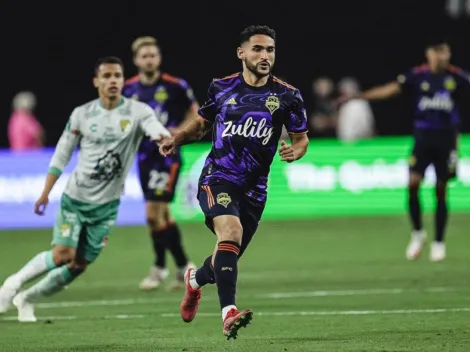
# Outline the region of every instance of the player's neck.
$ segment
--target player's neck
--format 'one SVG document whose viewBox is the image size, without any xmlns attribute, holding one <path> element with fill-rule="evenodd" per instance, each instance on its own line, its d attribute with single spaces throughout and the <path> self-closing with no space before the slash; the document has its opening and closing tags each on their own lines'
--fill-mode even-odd
<svg viewBox="0 0 470 352">
<path fill-rule="evenodd" d="M 110 97 L 101 96 L 100 99 L 100 103 L 103 108 L 107 110 L 112 110 L 114 109 L 123 103 L 123 98 L 121 97 L 122 96 L 109 98 Z"/>
<path fill-rule="evenodd" d="M 266 85 L 269 78 L 269 76 L 258 77 L 251 72 L 247 70 L 244 70 L 242 74 L 243 76 L 244 81 L 249 85 L 254 87 L 258 87 Z"/>
<path fill-rule="evenodd" d="M 429 66 L 430 71 L 433 73 L 437 73 L 441 72 L 445 70 L 445 67 L 439 66 L 437 63 L 436 65 L 428 64 Z"/>
<path fill-rule="evenodd" d="M 144 73 L 143 72 L 139 73 L 140 81 L 143 85 L 151 85 L 155 83 L 160 77 L 161 74 L 159 70 L 157 70 L 151 75 Z"/>
</svg>

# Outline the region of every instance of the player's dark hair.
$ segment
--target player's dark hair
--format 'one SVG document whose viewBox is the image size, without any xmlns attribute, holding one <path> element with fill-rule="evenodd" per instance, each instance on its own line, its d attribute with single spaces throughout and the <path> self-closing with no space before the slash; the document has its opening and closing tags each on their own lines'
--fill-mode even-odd
<svg viewBox="0 0 470 352">
<path fill-rule="evenodd" d="M 427 39 L 425 46 L 426 49 L 439 47 L 440 46 L 449 44 L 447 40 L 445 38 L 439 37 L 432 37 Z"/>
<path fill-rule="evenodd" d="M 263 25 L 251 25 L 243 30 L 240 35 L 240 45 L 250 40 L 251 37 L 255 35 L 265 35 L 271 37 L 275 42 L 276 40 L 276 35 L 275 31 L 267 26 Z"/>
<path fill-rule="evenodd" d="M 121 59 L 117 57 L 113 56 L 105 56 L 107 57 L 102 57 L 97 60 L 95 64 L 94 71 L 95 75 L 97 75 L 100 67 L 103 64 L 119 64 L 124 72 L 124 65 Z"/>
</svg>

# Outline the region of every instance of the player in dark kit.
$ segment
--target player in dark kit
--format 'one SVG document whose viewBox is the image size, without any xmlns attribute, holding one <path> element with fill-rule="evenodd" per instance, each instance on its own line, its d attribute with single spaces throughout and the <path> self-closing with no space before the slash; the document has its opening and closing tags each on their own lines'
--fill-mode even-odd
<svg viewBox="0 0 470 352">
<path fill-rule="evenodd" d="M 301 158 L 306 152 L 308 146 L 306 114 L 300 91 L 270 74 L 275 60 L 275 31 L 265 26 L 250 26 L 241 33 L 240 45 L 236 52 L 243 65 L 243 72 L 214 80 L 208 90 L 208 99 L 199 112 L 199 116 L 186 126 L 184 130 L 161 144 L 160 151 L 163 155 L 172 155 L 177 147 L 199 139 L 213 127 L 213 147 L 206 160 L 200 179 L 198 198 L 209 229 L 217 235 L 217 244 L 212 256 L 208 257 L 201 268 L 197 270 L 189 269 L 185 275 L 187 287 L 180 309 L 183 320 L 188 323 L 193 320 L 197 312 L 202 286 L 216 283 L 222 312 L 223 332 L 228 339 L 237 337 L 238 329 L 247 325 L 253 316 L 250 309 L 238 310 L 235 301 L 237 278 L 237 263 L 255 234 L 265 206 L 267 194 L 267 182 L 270 166 L 276 153 L 283 124 L 290 134 L 292 146 L 282 141 L 279 151 L 282 161 L 292 162 Z"/>
<path fill-rule="evenodd" d="M 426 170 L 431 163 L 434 167 L 437 179 L 436 187 L 435 239 L 431 246 L 430 255 L 430 260 L 435 262 L 444 260 L 446 254 L 444 240 L 444 234 L 448 216 L 446 194 L 448 180 L 456 176 L 458 127 L 459 123 L 459 115 L 456 103 L 463 92 L 470 87 L 469 77 L 460 69 L 449 64 L 451 54 L 449 45 L 444 41 L 433 41 L 426 48 L 427 64 L 413 68 L 407 72 L 398 76 L 397 80 L 386 85 L 372 89 L 361 94 L 361 98 L 370 100 L 387 98 L 403 92 L 413 98 L 414 104 L 414 143 L 409 162 L 409 210 L 413 228 L 410 242 L 406 250 L 406 257 L 410 260 L 416 259 L 420 256 L 426 240 L 427 235 L 423 228 L 418 191 Z"/>
<path fill-rule="evenodd" d="M 184 274 L 188 267 L 195 267 L 189 261 L 183 248 L 180 231 L 170 213 L 169 204 L 174 198 L 181 165 L 181 157 L 179 149 L 170 157 L 163 157 L 154 144 L 148 139 L 144 139 L 139 149 L 138 156 L 138 162 L 140 181 L 146 202 L 146 212 L 147 222 L 152 239 L 156 258 L 154 265 L 150 269 L 149 275 L 140 282 L 140 288 L 144 290 L 156 289 L 168 275 L 166 267 L 165 253 L 168 249 L 174 258 L 177 269 L 176 278 L 170 288 L 185 287 Z M 126 81 L 123 91 L 123 95 L 148 104 L 156 113 L 163 125 L 173 134 L 178 132 L 182 124 L 187 118 L 196 116 L 199 106 L 189 85 L 183 80 L 160 71 L 161 55 L 156 39 L 152 37 L 142 37 L 135 40 L 132 46 L 134 62 L 139 71 L 138 75 Z"/>
</svg>

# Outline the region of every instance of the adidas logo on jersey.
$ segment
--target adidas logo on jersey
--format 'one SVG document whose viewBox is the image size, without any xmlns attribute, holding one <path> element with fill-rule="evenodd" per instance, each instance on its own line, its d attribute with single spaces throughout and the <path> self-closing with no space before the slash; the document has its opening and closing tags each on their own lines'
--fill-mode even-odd
<svg viewBox="0 0 470 352">
<path fill-rule="evenodd" d="M 237 105 L 237 103 L 235 99 L 233 98 L 229 99 L 226 103 L 226 105 Z"/>
</svg>

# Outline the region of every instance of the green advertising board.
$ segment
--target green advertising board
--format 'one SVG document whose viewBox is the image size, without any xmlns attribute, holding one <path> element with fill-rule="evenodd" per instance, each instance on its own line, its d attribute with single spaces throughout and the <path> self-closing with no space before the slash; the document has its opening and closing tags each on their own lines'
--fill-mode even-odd
<svg viewBox="0 0 470 352">
<path fill-rule="evenodd" d="M 336 216 L 400 214 L 405 212 L 407 199 L 406 190 L 408 179 L 408 158 L 412 144 L 412 137 L 395 137 L 391 138 L 378 138 L 351 144 L 342 143 L 336 140 L 312 140 L 305 158 L 290 164 L 275 160 L 272 166 L 268 186 L 268 202 L 263 219 L 275 219 L 308 218 L 320 216 Z M 195 144 L 184 147 L 183 152 L 184 165 L 182 170 L 177 197 L 173 206 L 173 211 L 178 220 L 199 220 L 203 219 L 196 197 L 198 179 L 206 156 L 210 148 L 210 144 Z M 460 140 L 458 178 L 450 184 L 449 196 L 451 211 L 470 211 L 470 136 L 462 136 Z M 427 171 L 421 194 L 422 204 L 425 211 L 434 210 L 434 193 L 435 175 L 431 165 Z"/>
</svg>

